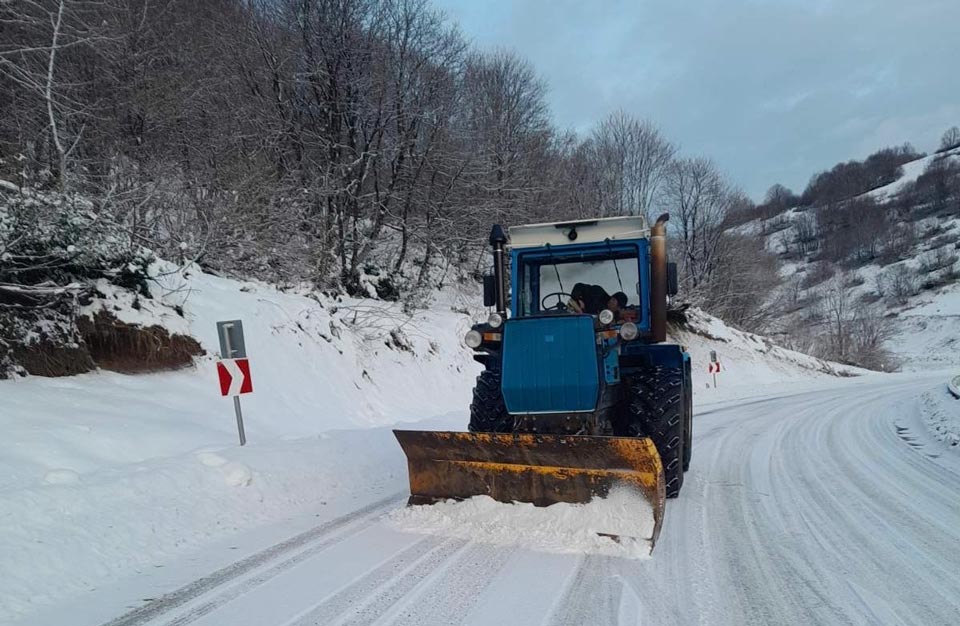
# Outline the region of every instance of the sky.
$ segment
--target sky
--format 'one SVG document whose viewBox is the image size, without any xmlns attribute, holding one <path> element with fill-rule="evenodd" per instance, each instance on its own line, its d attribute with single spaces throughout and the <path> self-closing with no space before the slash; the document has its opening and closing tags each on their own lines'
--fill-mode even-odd
<svg viewBox="0 0 960 626">
<path fill-rule="evenodd" d="M 771 184 L 782 183 L 800 193 L 813 174 L 846 160 L 863 158 L 878 148 L 909 142 L 923 152 L 933 151 L 946 128 L 960 124 L 960 0 L 456 0 L 434 0 L 479 49 L 510 49 L 530 61 L 549 86 L 549 100 L 557 125 L 587 135 L 595 122 L 618 109 L 655 122 L 686 156 L 706 156 L 757 201 Z"/>
</svg>

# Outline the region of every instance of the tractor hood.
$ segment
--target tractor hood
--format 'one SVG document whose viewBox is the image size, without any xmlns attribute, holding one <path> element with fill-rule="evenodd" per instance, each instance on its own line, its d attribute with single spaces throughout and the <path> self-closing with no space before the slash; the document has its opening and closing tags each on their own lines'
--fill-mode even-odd
<svg viewBox="0 0 960 626">
<path fill-rule="evenodd" d="M 598 359 L 593 317 L 588 315 L 562 315 L 511 319 L 505 323 L 503 332 L 502 391 L 507 410 L 511 414 L 592 412 L 596 409 L 600 387 Z"/>
</svg>

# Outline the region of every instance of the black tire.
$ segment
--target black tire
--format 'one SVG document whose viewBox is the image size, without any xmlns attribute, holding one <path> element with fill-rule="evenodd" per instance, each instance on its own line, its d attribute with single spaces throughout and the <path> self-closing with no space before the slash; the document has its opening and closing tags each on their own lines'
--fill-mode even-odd
<svg viewBox="0 0 960 626">
<path fill-rule="evenodd" d="M 473 393 L 473 398 L 470 408 L 470 421 L 468 427 L 469 432 L 512 432 L 512 419 L 505 407 L 501 389 L 501 378 L 499 369 L 485 369 L 478 377 Z"/>
<path fill-rule="evenodd" d="M 684 436 L 684 405 L 683 370 L 675 368 L 654 367 L 631 378 L 629 389 L 630 401 L 628 406 L 626 430 L 628 436 L 650 437 L 657 447 L 663 467 L 667 497 L 672 498 L 678 495 L 683 482 Z"/>
<path fill-rule="evenodd" d="M 688 471 L 691 463 L 692 455 L 692 417 L 693 413 L 692 388 L 692 377 L 688 364 L 685 368 L 684 385 L 684 434 L 683 457 L 683 472 Z"/>
</svg>

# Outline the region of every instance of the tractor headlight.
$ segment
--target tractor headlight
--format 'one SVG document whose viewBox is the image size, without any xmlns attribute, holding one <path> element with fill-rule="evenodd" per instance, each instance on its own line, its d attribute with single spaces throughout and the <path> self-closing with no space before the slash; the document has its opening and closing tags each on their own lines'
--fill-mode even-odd
<svg viewBox="0 0 960 626">
<path fill-rule="evenodd" d="M 639 335 L 639 331 L 635 323 L 631 322 L 625 322 L 620 328 L 619 332 L 622 339 L 628 341 L 636 339 Z"/>
<path fill-rule="evenodd" d="M 604 325 L 608 325 L 612 323 L 614 319 L 614 315 L 612 311 L 608 309 L 603 309 L 599 314 L 599 319 L 600 323 Z"/>
<path fill-rule="evenodd" d="M 482 343 L 483 339 L 481 333 L 476 330 L 470 330 L 465 336 L 464 341 L 467 346 L 472 349 L 478 348 Z"/>
<path fill-rule="evenodd" d="M 492 328 L 499 328 L 503 323 L 503 317 L 498 313 L 495 312 L 490 314 L 487 321 L 488 325 Z"/>
</svg>

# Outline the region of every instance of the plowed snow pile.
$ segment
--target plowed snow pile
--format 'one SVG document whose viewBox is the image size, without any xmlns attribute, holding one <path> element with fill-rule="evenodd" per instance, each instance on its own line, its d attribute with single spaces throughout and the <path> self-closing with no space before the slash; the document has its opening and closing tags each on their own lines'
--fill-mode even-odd
<svg viewBox="0 0 960 626">
<path fill-rule="evenodd" d="M 487 496 L 478 496 L 462 501 L 447 501 L 428 506 L 405 507 L 392 513 L 389 518 L 397 528 L 406 532 L 440 535 L 499 545 L 510 545 L 542 552 L 593 554 L 637 559 L 649 557 L 653 522 L 652 509 L 642 497 L 627 490 L 617 490 L 606 499 L 598 499 L 586 504 L 555 504 L 548 507 L 537 507 L 528 503 L 500 503 Z M 619 536 L 618 541 L 600 534 Z"/>
<path fill-rule="evenodd" d="M 956 399 L 943 387 L 923 393 L 922 400 L 924 407 L 924 418 L 927 426 L 937 439 L 951 446 L 960 446 L 960 399 Z"/>
</svg>

